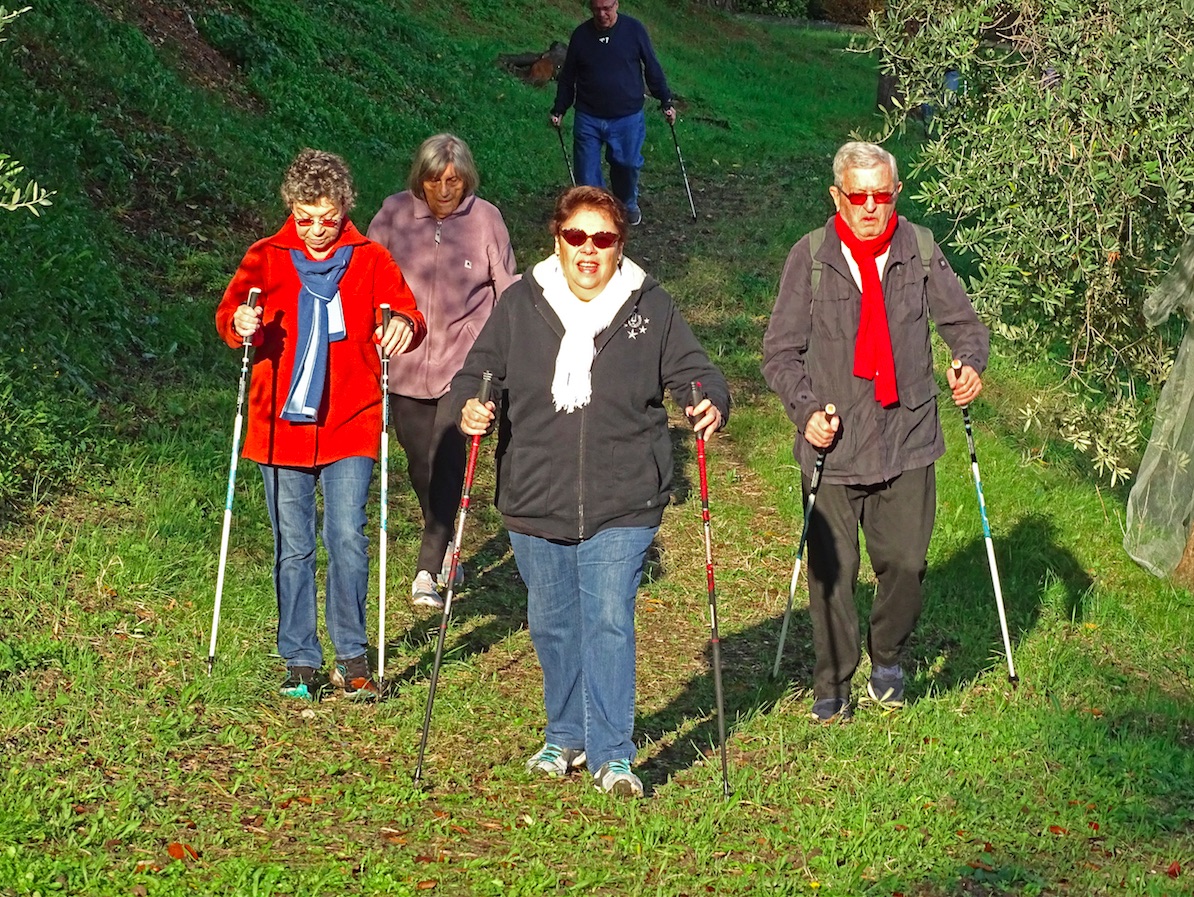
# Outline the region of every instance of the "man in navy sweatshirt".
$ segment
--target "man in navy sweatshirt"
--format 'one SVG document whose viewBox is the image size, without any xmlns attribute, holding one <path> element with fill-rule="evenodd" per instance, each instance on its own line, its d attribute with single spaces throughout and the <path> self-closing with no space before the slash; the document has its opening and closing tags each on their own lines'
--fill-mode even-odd
<svg viewBox="0 0 1194 897">
<path fill-rule="evenodd" d="M 601 149 L 604 144 L 610 168 L 610 190 L 626 205 L 630 225 L 642 222 L 638 201 L 638 175 L 644 161 L 641 150 L 645 139 L 644 84 L 658 101 L 670 125 L 677 118 L 669 87 L 643 24 L 632 17 L 618 14 L 618 0 L 590 0 L 591 19 L 578 26 L 571 36 L 565 61 L 558 78 L 557 94 L 551 114 L 551 124 L 558 129 L 566 110 L 575 103 L 573 134 L 577 182 L 583 185 L 602 186 Z"/>
</svg>

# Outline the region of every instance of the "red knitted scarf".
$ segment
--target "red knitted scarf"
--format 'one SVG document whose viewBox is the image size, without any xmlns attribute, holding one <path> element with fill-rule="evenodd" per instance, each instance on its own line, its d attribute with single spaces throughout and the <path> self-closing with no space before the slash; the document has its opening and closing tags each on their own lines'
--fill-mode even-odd
<svg viewBox="0 0 1194 897">
<path fill-rule="evenodd" d="M 834 219 L 835 230 L 842 242 L 849 250 L 859 268 L 862 284 L 860 322 L 855 344 L 854 375 L 864 379 L 873 380 L 875 400 L 885 407 L 897 404 L 898 398 L 894 360 L 884 296 L 876 259 L 888 250 L 898 222 L 898 216 L 892 216 L 884 232 L 874 239 L 863 240 L 854 235 L 839 213 Z"/>
</svg>

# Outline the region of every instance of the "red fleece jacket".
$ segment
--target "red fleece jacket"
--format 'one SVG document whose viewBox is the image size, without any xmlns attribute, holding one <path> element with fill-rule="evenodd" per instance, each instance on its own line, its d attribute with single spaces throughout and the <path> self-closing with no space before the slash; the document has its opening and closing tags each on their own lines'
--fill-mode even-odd
<svg viewBox="0 0 1194 897">
<path fill-rule="evenodd" d="M 234 349 L 244 344 L 232 325 L 233 314 L 254 286 L 262 288 L 263 326 L 255 336 L 249 395 L 248 424 L 242 455 L 248 460 L 280 466 L 307 467 L 327 464 L 353 455 L 377 458 L 382 425 L 380 377 L 381 363 L 373 332 L 380 321 L 380 305 L 386 303 L 410 321 L 417 345 L 426 333 L 425 321 L 397 264 L 383 247 L 367 239 L 348 221 L 332 251 L 346 245 L 355 246 L 352 259 L 339 285 L 347 338 L 329 344 L 327 380 L 317 422 L 293 423 L 278 418 L 290 385 L 298 336 L 298 298 L 300 282 L 290 256 L 290 249 L 306 250 L 290 215 L 279 232 L 254 244 L 247 252 L 215 312 L 217 332 Z"/>
</svg>

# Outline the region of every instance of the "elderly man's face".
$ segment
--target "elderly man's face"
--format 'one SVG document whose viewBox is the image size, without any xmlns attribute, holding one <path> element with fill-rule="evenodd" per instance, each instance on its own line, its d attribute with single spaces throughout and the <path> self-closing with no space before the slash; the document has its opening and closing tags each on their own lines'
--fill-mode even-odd
<svg viewBox="0 0 1194 897">
<path fill-rule="evenodd" d="M 598 29 L 603 31 L 613 27 L 617 19 L 618 0 L 591 0 L 590 7 L 594 23 Z"/>
<path fill-rule="evenodd" d="M 902 184 L 893 182 L 889 166 L 881 165 L 873 168 L 848 170 L 844 175 L 842 189 L 831 185 L 830 193 L 839 214 L 856 237 L 865 240 L 876 238 L 885 231 L 891 218 L 895 214 L 896 202 Z M 851 194 L 855 200 L 862 199 L 861 205 L 851 201 Z M 878 202 L 884 198 L 887 202 Z"/>
</svg>

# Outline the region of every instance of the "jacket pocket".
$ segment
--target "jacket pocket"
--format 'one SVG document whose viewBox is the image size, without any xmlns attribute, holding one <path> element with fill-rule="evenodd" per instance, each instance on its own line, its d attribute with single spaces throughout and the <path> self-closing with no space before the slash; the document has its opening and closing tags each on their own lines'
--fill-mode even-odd
<svg viewBox="0 0 1194 897">
<path fill-rule="evenodd" d="M 811 305 L 812 325 L 811 329 L 813 338 L 838 342 L 854 339 L 858 328 L 859 304 L 856 298 L 814 298 Z"/>
<path fill-rule="evenodd" d="M 508 452 L 504 457 L 502 467 L 499 471 L 502 496 L 501 511 L 512 516 L 533 518 L 550 516 L 554 510 L 558 513 L 562 509 L 553 507 L 553 485 L 555 481 L 551 453 L 542 447 L 528 446 Z"/>
</svg>

